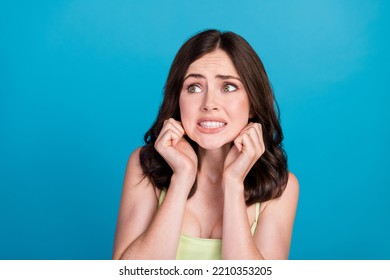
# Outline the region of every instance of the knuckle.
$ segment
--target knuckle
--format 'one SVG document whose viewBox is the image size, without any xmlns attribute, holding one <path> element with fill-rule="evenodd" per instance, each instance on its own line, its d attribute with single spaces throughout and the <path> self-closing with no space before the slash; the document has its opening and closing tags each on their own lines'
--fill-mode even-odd
<svg viewBox="0 0 390 280">
<path fill-rule="evenodd" d="M 172 124 L 172 118 L 168 118 L 170 119 L 166 119 L 164 122 L 164 125 L 168 125 Z"/>
<path fill-rule="evenodd" d="M 259 149 L 259 156 L 263 155 L 265 153 L 265 149 L 264 148 L 260 148 L 262 149 Z"/>
</svg>

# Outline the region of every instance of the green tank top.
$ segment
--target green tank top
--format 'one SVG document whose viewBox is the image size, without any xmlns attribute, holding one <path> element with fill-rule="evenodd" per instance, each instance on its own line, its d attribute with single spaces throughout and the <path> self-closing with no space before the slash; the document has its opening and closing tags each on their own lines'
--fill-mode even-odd
<svg viewBox="0 0 390 280">
<path fill-rule="evenodd" d="M 222 239 L 211 239 L 194 237 L 183 234 L 181 234 L 178 248 L 176 256 L 176 260 L 220 260 L 222 256 L 221 254 L 222 244 Z M 256 203 L 256 207 L 255 220 L 251 226 L 251 232 L 253 236 L 257 226 L 260 206 L 260 203 Z M 159 208 L 166 195 L 166 190 L 162 190 L 159 199 Z"/>
</svg>

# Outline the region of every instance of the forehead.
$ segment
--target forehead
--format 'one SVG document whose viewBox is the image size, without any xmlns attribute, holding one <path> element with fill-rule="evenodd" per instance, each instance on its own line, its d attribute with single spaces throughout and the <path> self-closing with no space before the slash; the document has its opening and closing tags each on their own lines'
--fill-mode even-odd
<svg viewBox="0 0 390 280">
<path fill-rule="evenodd" d="M 226 52 L 220 49 L 219 49 L 207 54 L 196 60 L 190 65 L 187 71 L 187 74 L 192 73 L 197 73 L 201 74 L 206 72 L 210 72 L 214 74 L 233 75 L 238 76 L 237 71 L 232 61 Z"/>
</svg>

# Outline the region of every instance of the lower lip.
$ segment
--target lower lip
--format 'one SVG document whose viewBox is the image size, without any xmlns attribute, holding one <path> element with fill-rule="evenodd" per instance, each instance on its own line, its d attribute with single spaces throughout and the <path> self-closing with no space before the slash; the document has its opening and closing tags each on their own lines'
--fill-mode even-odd
<svg viewBox="0 0 390 280">
<path fill-rule="evenodd" d="M 223 130 L 227 125 L 225 124 L 224 126 L 212 128 L 208 128 L 202 127 L 202 126 L 198 124 L 197 127 L 200 132 L 207 134 L 212 134 L 217 133 Z"/>
</svg>

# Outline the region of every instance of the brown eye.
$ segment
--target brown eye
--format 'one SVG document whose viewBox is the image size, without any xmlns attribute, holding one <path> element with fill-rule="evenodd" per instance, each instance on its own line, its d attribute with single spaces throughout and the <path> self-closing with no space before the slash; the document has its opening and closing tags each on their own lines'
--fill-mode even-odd
<svg viewBox="0 0 390 280">
<path fill-rule="evenodd" d="M 190 93 L 197 93 L 201 92 L 201 88 L 197 85 L 190 85 L 189 87 L 188 85 L 187 91 Z"/>
<path fill-rule="evenodd" d="M 224 93 L 225 92 L 232 92 L 238 89 L 237 88 L 235 85 L 231 84 L 225 84 L 222 89 Z"/>
</svg>

